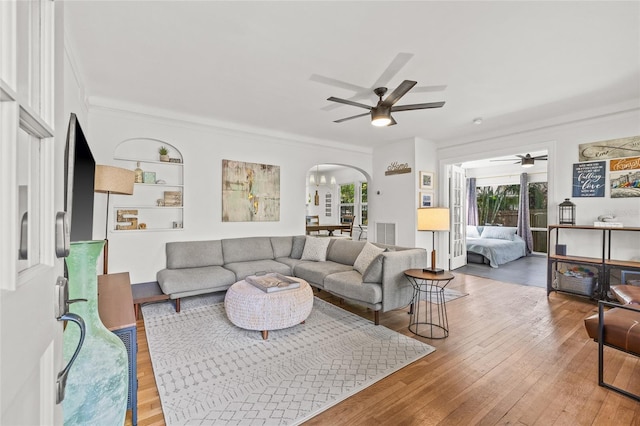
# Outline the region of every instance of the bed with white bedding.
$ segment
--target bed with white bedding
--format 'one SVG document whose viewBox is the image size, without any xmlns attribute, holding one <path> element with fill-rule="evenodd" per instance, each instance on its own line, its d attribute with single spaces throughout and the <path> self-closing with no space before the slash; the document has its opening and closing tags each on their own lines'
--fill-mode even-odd
<svg viewBox="0 0 640 426">
<path fill-rule="evenodd" d="M 526 255 L 526 244 L 524 240 L 516 234 L 516 228 L 512 227 L 482 226 L 474 226 L 468 225 L 466 243 L 468 263 L 486 263 L 495 268 L 502 264 L 515 260 Z"/>
</svg>

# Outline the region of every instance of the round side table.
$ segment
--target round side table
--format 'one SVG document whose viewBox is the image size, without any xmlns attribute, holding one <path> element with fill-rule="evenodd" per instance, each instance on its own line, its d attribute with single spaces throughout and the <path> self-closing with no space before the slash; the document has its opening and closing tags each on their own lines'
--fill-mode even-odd
<svg viewBox="0 0 640 426">
<path fill-rule="evenodd" d="M 455 276 L 447 271 L 437 274 L 430 272 L 426 272 L 421 269 L 412 269 L 404 271 L 404 274 L 414 287 L 414 295 L 412 301 L 412 305 L 410 321 L 408 328 L 411 332 L 419 336 L 431 339 L 442 339 L 448 337 L 449 331 L 444 289 Z M 425 300 L 424 307 L 421 307 L 420 300 Z M 422 316 L 421 320 L 421 311 L 423 311 Z"/>
</svg>

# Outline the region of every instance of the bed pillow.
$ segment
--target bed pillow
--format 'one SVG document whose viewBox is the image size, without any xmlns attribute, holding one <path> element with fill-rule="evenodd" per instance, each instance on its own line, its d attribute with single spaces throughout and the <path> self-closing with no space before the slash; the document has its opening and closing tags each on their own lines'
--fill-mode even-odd
<svg viewBox="0 0 640 426">
<path fill-rule="evenodd" d="M 356 259 L 353 266 L 356 271 L 360 272 L 360 274 L 364 274 L 369 266 L 375 259 L 378 255 L 385 251 L 385 249 L 377 247 L 371 243 L 367 242 Z"/>
<path fill-rule="evenodd" d="M 485 238 L 500 239 L 504 240 L 513 241 L 516 232 L 516 228 L 510 227 L 503 227 L 485 226 L 482 232 L 481 238 Z"/>
<path fill-rule="evenodd" d="M 467 225 L 467 237 L 470 238 L 480 238 L 480 234 L 478 231 L 477 227 L 472 225 Z"/>
<path fill-rule="evenodd" d="M 331 240 L 330 238 L 326 238 L 306 237 L 306 239 L 302 255 L 300 260 L 322 261 L 326 261 L 326 256 L 328 247 Z"/>
</svg>

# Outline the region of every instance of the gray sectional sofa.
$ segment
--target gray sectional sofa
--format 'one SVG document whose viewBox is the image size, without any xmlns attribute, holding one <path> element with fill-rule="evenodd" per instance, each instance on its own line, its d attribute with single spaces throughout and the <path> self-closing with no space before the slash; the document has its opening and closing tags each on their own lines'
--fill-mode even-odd
<svg viewBox="0 0 640 426">
<path fill-rule="evenodd" d="M 406 306 L 411 303 L 413 288 L 402 272 L 407 269 L 427 267 L 427 252 L 420 248 L 409 248 L 382 245 L 344 239 L 332 239 L 301 236 L 280 236 L 276 237 L 251 237 L 204 241 L 172 242 L 166 244 L 166 268 L 157 273 L 157 279 L 162 291 L 176 301 L 176 311 L 180 311 L 180 298 L 195 295 L 225 290 L 238 281 L 260 272 L 275 272 L 304 279 L 312 286 L 331 293 L 339 297 L 370 308 L 374 311 L 375 324 L 379 324 L 379 313 Z M 308 250 L 318 245 L 329 244 L 324 254 L 321 247 L 318 254 Z"/>
</svg>

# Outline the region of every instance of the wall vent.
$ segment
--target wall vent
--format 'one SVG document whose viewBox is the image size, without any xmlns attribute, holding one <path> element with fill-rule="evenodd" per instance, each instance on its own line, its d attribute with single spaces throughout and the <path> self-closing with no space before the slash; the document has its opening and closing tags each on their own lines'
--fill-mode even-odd
<svg viewBox="0 0 640 426">
<path fill-rule="evenodd" d="M 396 245 L 396 223 L 386 223 L 376 222 L 376 242 L 383 244 Z"/>
</svg>

